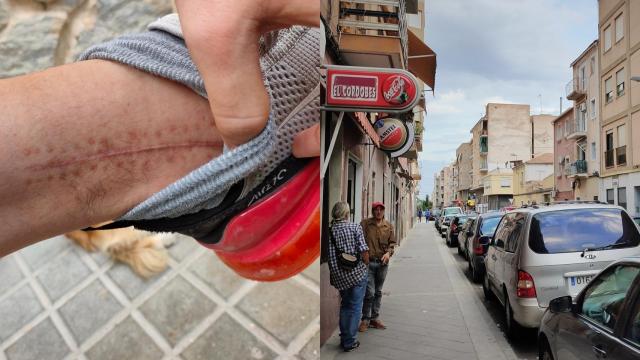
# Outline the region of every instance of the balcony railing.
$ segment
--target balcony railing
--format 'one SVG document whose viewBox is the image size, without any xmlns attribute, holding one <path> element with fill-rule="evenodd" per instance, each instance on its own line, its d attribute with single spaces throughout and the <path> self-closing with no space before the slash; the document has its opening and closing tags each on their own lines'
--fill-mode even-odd
<svg viewBox="0 0 640 360">
<path fill-rule="evenodd" d="M 609 168 L 614 166 L 614 149 L 612 149 L 604 152 L 605 163 L 605 167 Z"/>
<path fill-rule="evenodd" d="M 565 88 L 566 94 L 568 100 L 576 100 L 581 98 L 581 97 L 586 95 L 588 86 L 588 78 L 579 76 L 574 78 L 567 83 Z"/>
<path fill-rule="evenodd" d="M 406 70 L 408 66 L 408 39 L 405 0 L 342 0 L 340 3 L 340 9 L 337 27 L 337 33 L 338 37 L 345 35 L 360 35 L 387 38 L 399 38 L 401 47 L 403 66 Z"/>
<path fill-rule="evenodd" d="M 488 169 L 488 163 L 486 159 L 481 159 L 479 166 L 479 170 L 482 171 L 487 171 Z"/>
<path fill-rule="evenodd" d="M 622 146 L 615 149 L 616 155 L 616 165 L 619 166 L 625 166 L 626 164 L 626 146 Z"/>
<path fill-rule="evenodd" d="M 569 170 L 570 168 L 569 176 L 579 176 L 577 177 L 587 176 L 587 164 L 586 160 L 578 160 L 576 161 L 570 165 Z"/>
<path fill-rule="evenodd" d="M 576 118 L 570 122 L 569 127 L 567 134 L 567 138 L 570 139 L 584 137 L 587 135 L 586 123 L 586 119 L 582 118 L 578 113 Z"/>
</svg>

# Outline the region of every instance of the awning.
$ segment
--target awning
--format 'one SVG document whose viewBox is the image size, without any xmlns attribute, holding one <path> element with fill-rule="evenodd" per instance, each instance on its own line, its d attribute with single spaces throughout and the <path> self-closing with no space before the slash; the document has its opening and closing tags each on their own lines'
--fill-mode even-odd
<svg viewBox="0 0 640 360">
<path fill-rule="evenodd" d="M 408 34 L 409 43 L 408 52 L 409 57 L 408 62 L 409 71 L 411 72 L 419 78 L 433 90 L 435 90 L 436 56 L 435 52 L 430 48 L 417 36 L 409 29 Z"/>
<path fill-rule="evenodd" d="M 380 148 L 380 138 L 374 129 L 370 122 L 366 116 L 364 112 L 358 112 L 354 113 L 347 113 L 353 120 L 358 126 L 363 133 L 363 134 L 368 135 L 376 146 Z"/>
</svg>

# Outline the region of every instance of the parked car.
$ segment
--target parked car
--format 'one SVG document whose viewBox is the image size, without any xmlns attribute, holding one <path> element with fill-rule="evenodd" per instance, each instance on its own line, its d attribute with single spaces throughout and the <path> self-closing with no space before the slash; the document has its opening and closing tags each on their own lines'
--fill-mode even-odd
<svg viewBox="0 0 640 360">
<path fill-rule="evenodd" d="M 456 215 L 445 215 L 441 217 L 440 224 L 440 233 L 441 237 L 445 238 L 446 235 L 451 221 Z"/>
<path fill-rule="evenodd" d="M 467 259 L 467 253 L 466 248 L 467 238 L 469 233 L 473 228 L 477 219 L 477 215 L 475 213 L 463 226 L 460 231 L 458 235 L 458 240 L 457 245 L 458 255 L 462 256 L 463 258 Z"/>
<path fill-rule="evenodd" d="M 619 359 L 640 359 L 640 277 L 640 258 L 633 257 L 616 261 L 599 274 L 575 297 L 567 296 L 556 298 L 550 301 L 548 309 L 543 316 L 538 334 L 538 345 L 539 359 L 591 359 L 596 358 Z"/>
<path fill-rule="evenodd" d="M 460 231 L 464 225 L 471 217 L 467 215 L 456 215 L 451 219 L 449 227 L 445 236 L 445 240 L 448 247 L 457 246 L 458 242 L 458 235 Z"/>
<path fill-rule="evenodd" d="M 640 254 L 640 234 L 636 225 L 624 209 L 618 206 L 596 203 L 575 203 L 517 209 L 503 216 L 490 243 L 485 260 L 486 272 L 483 283 L 483 289 L 487 300 L 496 297 L 504 306 L 507 336 L 517 335 L 520 326 L 531 328 L 538 327 L 543 314 L 552 299 L 567 295 L 576 296 L 597 273 L 612 262 L 623 257 Z"/>
<path fill-rule="evenodd" d="M 463 214 L 463 212 L 462 208 L 458 207 L 448 207 L 443 209 L 442 214 L 446 216 L 446 215 L 450 215 Z"/>
<path fill-rule="evenodd" d="M 459 234 L 459 244 L 463 245 L 460 251 L 464 253 L 468 261 L 468 269 L 474 282 L 479 282 L 483 279 L 485 272 L 485 257 L 489 244 L 489 237 L 492 237 L 499 222 L 503 214 L 496 212 L 492 212 L 479 215 L 473 223 L 473 226 L 468 228 L 464 236 Z"/>
<path fill-rule="evenodd" d="M 636 216 L 634 217 L 633 218 L 633 219 L 636 224 L 640 226 L 640 217 Z"/>
</svg>

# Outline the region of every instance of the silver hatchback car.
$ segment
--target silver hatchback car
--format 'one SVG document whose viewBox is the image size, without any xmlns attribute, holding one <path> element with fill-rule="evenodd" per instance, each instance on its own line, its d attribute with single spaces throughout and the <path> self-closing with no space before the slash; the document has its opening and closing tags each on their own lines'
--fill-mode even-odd
<svg viewBox="0 0 640 360">
<path fill-rule="evenodd" d="M 595 275 L 613 261 L 625 257 L 640 254 L 640 233 L 637 226 L 622 207 L 598 203 L 568 203 L 545 206 L 516 209 L 503 216 L 493 236 L 489 241 L 490 245 L 485 260 L 486 274 L 482 285 L 487 300 L 496 297 L 504 307 L 507 326 L 507 335 L 512 337 L 518 333 L 519 326 L 537 328 L 550 300 L 567 295 L 575 297 Z"/>
</svg>

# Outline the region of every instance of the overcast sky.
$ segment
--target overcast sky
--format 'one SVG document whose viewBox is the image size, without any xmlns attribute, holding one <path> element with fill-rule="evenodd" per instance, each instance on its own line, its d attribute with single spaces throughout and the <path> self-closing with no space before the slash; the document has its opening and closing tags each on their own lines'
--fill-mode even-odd
<svg viewBox="0 0 640 360">
<path fill-rule="evenodd" d="M 437 54 L 435 96 L 427 95 L 427 112 L 423 142 L 423 151 L 419 156 L 422 178 L 420 186 L 420 198 L 432 193 L 434 173 L 455 159 L 455 151 L 459 144 L 471 138 L 470 129 L 482 116 L 487 102 L 531 104 L 533 114 L 543 113 L 558 114 L 560 109 L 560 97 L 563 96 L 563 110 L 571 104 L 565 97 L 565 84 L 571 79 L 572 73 L 569 66 L 591 42 L 598 37 L 597 0 L 426 0 L 426 42 Z"/>
</svg>

